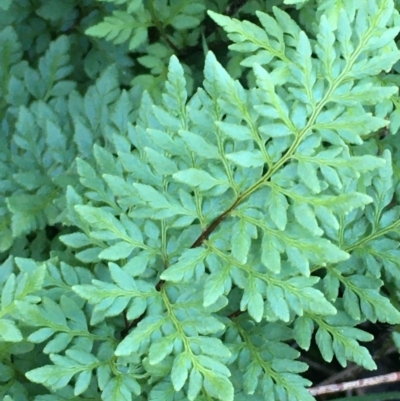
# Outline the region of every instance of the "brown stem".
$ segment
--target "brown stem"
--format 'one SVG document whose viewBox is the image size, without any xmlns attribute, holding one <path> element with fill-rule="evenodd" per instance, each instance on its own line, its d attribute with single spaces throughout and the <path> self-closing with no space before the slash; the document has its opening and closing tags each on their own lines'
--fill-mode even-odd
<svg viewBox="0 0 400 401">
<path fill-rule="evenodd" d="M 347 382 L 345 382 L 323 386 L 319 386 L 308 389 L 312 395 L 318 395 L 332 393 L 341 392 L 352 389 L 361 388 L 378 385 L 384 383 L 389 383 L 396 382 L 400 381 L 400 372 L 394 372 L 392 373 L 363 379 Z"/>
<path fill-rule="evenodd" d="M 195 248 L 201 246 L 204 241 L 208 239 L 211 234 L 217 227 L 234 208 L 239 204 L 241 199 L 240 200 L 238 199 L 235 203 L 217 217 L 211 223 L 201 234 L 192 245 L 190 248 Z"/>
<path fill-rule="evenodd" d="M 234 312 L 229 315 L 228 316 L 229 319 L 233 319 L 239 316 L 243 313 L 241 310 L 238 310 Z"/>
</svg>

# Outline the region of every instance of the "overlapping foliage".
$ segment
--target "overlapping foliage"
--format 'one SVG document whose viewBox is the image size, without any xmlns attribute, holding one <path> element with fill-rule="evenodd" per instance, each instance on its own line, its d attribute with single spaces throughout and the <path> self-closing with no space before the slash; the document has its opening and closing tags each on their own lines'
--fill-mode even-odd
<svg viewBox="0 0 400 401">
<path fill-rule="evenodd" d="M 227 2 L 131 1 L 44 2 L 34 11 L 26 0 L 0 2 L 1 103 L 0 194 L 1 307 L 0 324 L 0 395 L 6 400 L 225 400 L 313 400 L 303 375 L 308 365 L 298 360 L 302 350 L 308 350 L 313 341 L 326 362 L 335 359 L 344 367 L 350 360 L 370 370 L 376 365 L 364 343 L 373 337 L 359 326 L 365 322 L 400 323 L 400 313 L 395 307 L 400 283 L 398 182 L 400 157 L 395 135 L 400 125 L 396 64 L 400 56 L 395 40 L 400 30 L 399 14 L 392 0 L 347 1 L 339 6 L 330 0 L 291 1 L 251 14 L 262 3 L 250 2 L 242 7 L 250 18 L 239 20 L 220 13 L 233 10 Z M 200 74 L 193 59 L 185 65 L 172 53 L 189 52 L 197 43 L 206 52 L 202 84 L 193 87 Z M 208 8 L 210 18 L 228 34 L 230 51 L 217 52 L 224 47 L 221 30 L 213 34 L 201 28 Z M 152 76 L 141 75 L 136 61 L 151 69 Z M 57 25 L 65 33 L 50 40 Z M 151 38 L 153 26 L 158 30 L 157 41 Z M 166 81 L 161 95 L 156 85 Z M 83 75 L 96 80 L 88 85 Z"/>
</svg>

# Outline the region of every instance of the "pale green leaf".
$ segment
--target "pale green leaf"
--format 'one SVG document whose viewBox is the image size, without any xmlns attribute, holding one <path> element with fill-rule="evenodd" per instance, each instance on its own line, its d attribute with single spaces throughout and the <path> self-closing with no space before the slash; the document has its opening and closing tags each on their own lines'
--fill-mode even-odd
<svg viewBox="0 0 400 401">
<path fill-rule="evenodd" d="M 203 384 L 207 394 L 218 399 L 222 401 L 233 401 L 234 397 L 234 389 L 232 384 L 226 376 L 214 374 L 204 378 Z"/>
<path fill-rule="evenodd" d="M 315 165 L 312 163 L 299 161 L 298 165 L 297 170 L 299 177 L 304 185 L 305 185 L 314 193 L 319 193 L 321 190 L 320 182 L 317 173 Z"/>
<path fill-rule="evenodd" d="M 173 384 L 175 390 L 178 391 L 182 388 L 187 380 L 188 376 L 188 372 L 192 365 L 190 357 L 187 353 L 180 353 L 174 360 L 172 367 L 171 376 L 171 380 Z"/>
<path fill-rule="evenodd" d="M 187 396 L 190 401 L 194 401 L 200 392 L 203 385 L 203 378 L 201 374 L 197 369 L 193 367 L 191 370 L 189 377 L 189 383 Z"/>
<path fill-rule="evenodd" d="M 85 391 L 86 391 L 90 384 L 92 377 L 92 372 L 91 370 L 88 370 L 81 372 L 77 377 L 75 384 L 74 391 L 74 395 L 76 396 L 81 394 Z"/>
<path fill-rule="evenodd" d="M 243 376 L 243 386 L 246 393 L 247 394 L 254 394 L 255 391 L 259 382 L 259 377 L 262 372 L 262 369 L 259 363 L 255 361 L 252 361 L 247 365 L 246 370 Z"/>
<path fill-rule="evenodd" d="M 305 315 L 297 317 L 294 326 L 294 337 L 299 346 L 304 350 L 308 350 L 310 347 L 314 326 L 313 322 L 311 318 Z"/>
<path fill-rule="evenodd" d="M 326 330 L 322 327 L 320 327 L 317 331 L 315 339 L 319 349 L 325 361 L 330 362 L 332 361 L 333 357 L 333 353 L 332 338 L 328 331 Z"/>
<path fill-rule="evenodd" d="M 213 304 L 217 301 L 219 297 L 223 295 L 226 287 L 230 287 L 232 285 L 229 277 L 229 273 L 228 268 L 216 274 L 213 274 L 208 277 L 204 285 L 204 297 L 203 306 L 207 307 Z"/>
<path fill-rule="evenodd" d="M 261 257 L 261 261 L 264 266 L 269 270 L 274 273 L 279 273 L 281 270 L 281 253 L 277 245 L 275 237 L 267 234 L 269 233 L 264 233 L 262 241 Z"/>
<path fill-rule="evenodd" d="M 179 282 L 181 281 L 186 282 L 191 280 L 197 271 L 204 271 L 204 260 L 206 253 L 203 248 L 193 248 L 185 251 L 181 256 L 178 262 L 175 263 L 168 267 L 161 275 L 161 279 L 166 281 Z"/>
<path fill-rule="evenodd" d="M 150 316 L 143 319 L 134 330 L 133 330 L 120 342 L 115 351 L 115 354 L 118 356 L 129 355 L 138 351 L 142 346 L 148 346 L 150 337 L 154 332 L 160 328 L 163 322 L 163 318 L 160 316 Z"/>
<path fill-rule="evenodd" d="M 27 339 L 32 342 L 35 343 L 40 343 L 46 340 L 53 335 L 55 331 L 51 328 L 45 327 L 36 331 L 29 335 Z"/>
<path fill-rule="evenodd" d="M 223 134 L 229 138 L 231 138 L 238 141 L 251 140 L 252 138 L 251 132 L 249 128 L 247 126 L 217 121 L 217 125 Z"/>
<path fill-rule="evenodd" d="M 358 297 L 357 296 L 350 288 L 345 288 L 345 290 L 343 294 L 343 303 L 345 311 L 354 319 L 356 320 L 360 320 L 361 315 Z"/>
<path fill-rule="evenodd" d="M 316 219 L 315 214 L 312 209 L 308 204 L 304 203 L 294 204 L 293 209 L 296 219 L 302 226 L 308 230 L 313 234 L 317 236 L 322 236 L 323 232 L 319 227 Z"/>
<path fill-rule="evenodd" d="M 150 163 L 158 174 L 163 175 L 171 175 L 175 173 L 178 169 L 175 163 L 171 159 L 160 153 L 150 148 L 146 147 L 145 150 L 148 159 Z"/>
<path fill-rule="evenodd" d="M 286 197 L 282 194 L 276 191 L 271 191 L 268 196 L 266 200 L 266 206 L 268 207 L 269 213 L 271 219 L 275 224 L 279 230 L 284 231 L 287 223 L 287 215 L 288 203 Z"/>
<path fill-rule="evenodd" d="M 271 138 L 285 137 L 294 133 L 285 125 L 280 123 L 274 123 L 276 124 L 271 124 L 263 125 L 259 127 L 260 131 L 263 135 L 266 138 L 270 137 Z"/>
<path fill-rule="evenodd" d="M 111 246 L 100 252 L 98 256 L 100 259 L 104 259 L 112 261 L 114 261 L 127 258 L 131 254 L 134 249 L 133 245 L 129 243 L 125 242 L 119 242 Z"/>
<path fill-rule="evenodd" d="M 250 282 L 248 286 L 246 286 L 245 290 L 240 306 L 243 311 L 246 306 L 250 315 L 256 322 L 260 322 L 263 316 L 264 310 L 264 300 L 262 296 L 256 287 L 254 282 Z"/>
<path fill-rule="evenodd" d="M 75 233 L 63 235 L 59 238 L 64 244 L 73 248 L 79 248 L 92 244 L 92 242 L 88 236 L 82 233 L 78 232 Z"/>
<path fill-rule="evenodd" d="M 129 291 L 137 288 L 134 280 L 124 269 L 120 268 L 117 264 L 113 263 L 109 263 L 109 267 L 111 275 L 112 278 L 117 285 L 124 290 Z"/>
<path fill-rule="evenodd" d="M 193 168 L 188 168 L 190 169 L 182 170 L 174 174 L 173 173 L 173 177 L 176 181 L 184 183 L 191 187 L 198 188 L 203 191 L 206 191 L 218 185 L 221 185 L 221 181 L 217 180 L 205 171 Z"/>
<path fill-rule="evenodd" d="M 228 348 L 224 345 L 220 339 L 216 338 L 201 336 L 197 337 L 191 337 L 190 341 L 200 347 L 200 348 L 204 355 L 208 355 L 213 357 L 222 358 L 228 358 L 232 355 Z"/>
<path fill-rule="evenodd" d="M 186 145 L 190 150 L 192 152 L 204 158 L 209 159 L 219 159 L 219 155 L 218 148 L 200 135 L 191 132 L 186 130 L 180 130 L 178 133 L 184 141 Z"/>
<path fill-rule="evenodd" d="M 57 333 L 46 345 L 43 350 L 44 353 L 49 354 L 54 353 L 58 353 L 66 349 L 68 345 L 69 345 L 73 338 L 73 336 L 67 333 Z"/>
<path fill-rule="evenodd" d="M 241 151 L 233 153 L 226 154 L 227 159 L 232 160 L 236 164 L 242 167 L 251 168 L 263 166 L 265 162 L 261 153 L 258 149 L 253 151 Z"/>
<path fill-rule="evenodd" d="M 270 285 L 267 289 L 267 300 L 269 305 L 276 316 L 280 319 L 285 322 L 289 322 L 290 315 L 288 305 L 284 297 L 284 293 L 280 287 Z"/>
<path fill-rule="evenodd" d="M 175 336 L 171 335 L 163 338 L 152 343 L 149 350 L 149 362 L 153 365 L 157 364 L 165 359 L 167 355 L 171 353 L 173 349 Z"/>
<path fill-rule="evenodd" d="M 246 229 L 246 225 L 242 221 L 238 221 L 233 227 L 232 230 L 233 232 L 231 240 L 232 250 L 232 254 L 238 261 L 242 263 L 246 263 L 251 244 L 251 238 Z"/>
<path fill-rule="evenodd" d="M 84 205 L 76 205 L 75 209 L 84 221 L 88 223 L 94 228 L 108 230 L 112 231 L 117 230 L 123 233 L 126 231 L 116 217 L 106 211 L 102 209 L 90 206 Z"/>
<path fill-rule="evenodd" d="M 14 274 L 10 274 L 8 278 L 3 287 L 3 289 L 1 295 L 1 309 L 2 311 L 8 307 L 10 305 L 11 305 L 14 300 L 15 291 L 16 287 L 16 277 Z"/>
<path fill-rule="evenodd" d="M 17 326 L 15 322 L 11 320 L 6 318 L 2 318 L 1 320 L 0 318 L 0 337 L 1 337 L 3 341 L 10 342 L 19 342 L 23 340 L 23 338 L 22 334 L 20 330 Z"/>
</svg>

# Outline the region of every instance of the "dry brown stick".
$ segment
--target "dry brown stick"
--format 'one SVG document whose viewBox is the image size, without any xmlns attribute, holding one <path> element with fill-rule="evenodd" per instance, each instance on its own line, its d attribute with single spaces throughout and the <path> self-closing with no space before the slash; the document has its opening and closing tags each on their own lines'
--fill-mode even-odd
<svg viewBox="0 0 400 401">
<path fill-rule="evenodd" d="M 357 388 L 372 386 L 384 383 L 388 383 L 400 381 L 400 371 L 384 375 L 377 376 L 358 380 L 327 385 L 314 387 L 309 389 L 310 393 L 313 395 L 318 395 L 331 393 L 340 392 Z"/>
</svg>

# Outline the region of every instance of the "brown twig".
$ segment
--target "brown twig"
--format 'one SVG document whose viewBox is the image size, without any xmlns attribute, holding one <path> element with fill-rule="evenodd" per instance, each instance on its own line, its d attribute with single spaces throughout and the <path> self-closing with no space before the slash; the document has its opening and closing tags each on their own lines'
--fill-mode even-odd
<svg viewBox="0 0 400 401">
<path fill-rule="evenodd" d="M 229 319 L 233 319 L 239 316 L 244 312 L 242 311 L 238 310 L 234 312 L 229 315 L 228 316 Z"/>
<path fill-rule="evenodd" d="M 201 246 L 204 241 L 208 239 L 208 238 L 211 234 L 224 219 L 228 216 L 231 211 L 241 203 L 242 199 L 238 198 L 235 203 L 234 203 L 226 210 L 213 220 L 210 224 L 200 235 L 192 245 L 191 248 L 195 248 Z"/>
<path fill-rule="evenodd" d="M 207 240 L 209 236 L 214 230 L 222 221 L 225 217 L 231 210 L 233 208 L 231 208 L 224 212 L 212 221 L 211 223 L 201 234 L 192 245 L 191 248 L 195 248 L 201 246 L 204 240 Z"/>
<path fill-rule="evenodd" d="M 310 393 L 313 395 L 318 395 L 331 393 L 342 392 L 348 390 L 378 385 L 384 383 L 391 383 L 400 381 L 400 371 L 398 372 L 394 372 L 389 374 L 383 375 L 352 381 L 314 387 L 309 389 Z"/>
</svg>

